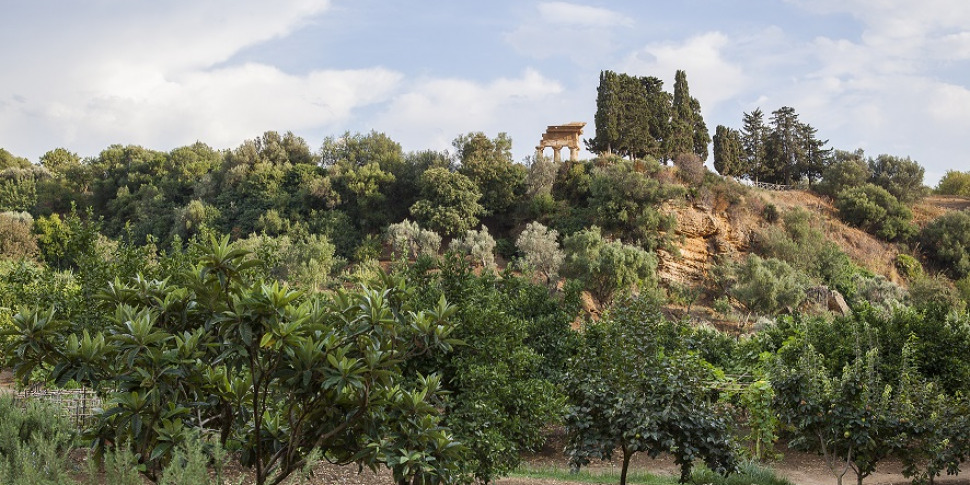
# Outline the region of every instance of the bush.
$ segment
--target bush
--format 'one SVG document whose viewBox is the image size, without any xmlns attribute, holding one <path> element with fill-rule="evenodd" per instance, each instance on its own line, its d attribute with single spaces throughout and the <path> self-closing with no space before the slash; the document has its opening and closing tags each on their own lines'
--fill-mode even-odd
<svg viewBox="0 0 970 485">
<path fill-rule="evenodd" d="M 734 282 L 730 285 L 729 293 L 744 305 L 750 311 L 761 314 L 776 314 L 782 311 L 793 311 L 805 299 L 805 290 L 810 284 L 808 278 L 785 262 L 774 258 L 763 259 L 751 253 L 743 263 L 734 268 Z"/>
<path fill-rule="evenodd" d="M 845 189 L 859 187 L 867 183 L 871 175 L 868 164 L 860 157 L 840 161 L 831 165 L 824 171 L 822 180 L 817 187 L 818 192 L 822 194 L 834 197 Z"/>
<path fill-rule="evenodd" d="M 912 256 L 905 254 L 898 254 L 895 260 L 895 264 L 898 270 L 909 280 L 913 280 L 923 276 L 923 268 L 920 262 Z"/>
<path fill-rule="evenodd" d="M 692 153 L 687 154 L 679 154 L 675 156 L 673 162 L 677 169 L 677 175 L 679 179 L 690 186 L 696 186 L 701 184 L 704 180 L 705 175 L 708 171 L 700 157 Z"/>
<path fill-rule="evenodd" d="M 936 189 L 937 193 L 943 195 L 954 195 L 970 197 L 970 172 L 963 172 L 952 170 L 948 170 L 940 181 Z"/>
<path fill-rule="evenodd" d="M 908 208 L 898 201 L 896 197 L 883 188 L 872 184 L 866 184 L 860 187 L 846 189 L 839 193 L 836 200 L 836 207 L 842 220 L 888 241 L 906 240 L 916 233 L 916 227 L 911 223 L 912 213 Z"/>
<path fill-rule="evenodd" d="M 62 416 L 64 412 L 48 404 L 32 401 L 25 406 L 15 403 L 11 395 L 0 395 L 0 483 L 13 485 L 43 483 L 68 483 L 70 479 L 67 475 L 67 454 L 72 446 L 74 431 L 70 422 Z"/>
<path fill-rule="evenodd" d="M 0 213 L 0 257 L 4 258 L 15 259 L 33 258 L 37 256 L 39 251 L 35 236 L 31 232 L 33 221 L 29 214 L 23 213 Z"/>
<path fill-rule="evenodd" d="M 943 215 L 929 223 L 922 231 L 920 239 L 928 254 L 929 258 L 936 262 L 949 274 L 956 279 L 962 278 L 970 275 L 970 212 L 964 211 L 954 211 Z"/>
<path fill-rule="evenodd" d="M 516 242 L 516 246 L 523 254 L 523 262 L 524 266 L 543 276 L 548 281 L 555 280 L 563 263 L 565 256 L 558 243 L 558 232 L 547 228 L 539 222 L 531 222 L 519 236 Z"/>
</svg>

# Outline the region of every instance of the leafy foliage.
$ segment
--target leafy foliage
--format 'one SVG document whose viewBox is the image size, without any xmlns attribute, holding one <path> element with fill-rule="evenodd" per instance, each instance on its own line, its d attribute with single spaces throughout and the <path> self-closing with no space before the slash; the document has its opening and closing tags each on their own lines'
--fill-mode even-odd
<svg viewBox="0 0 970 485">
<path fill-rule="evenodd" d="M 422 229 L 416 222 L 405 220 L 399 223 L 388 225 L 386 238 L 390 244 L 394 255 L 406 258 L 416 258 L 420 255 L 437 256 L 441 243 L 441 236 L 430 230 Z"/>
<path fill-rule="evenodd" d="M 424 172 L 420 179 L 421 198 L 411 206 L 411 213 L 421 225 L 443 235 L 452 236 L 460 234 L 478 224 L 478 217 L 484 214 L 484 208 L 479 202 L 481 195 L 473 182 L 464 175 L 441 168 L 431 168 Z"/>
<path fill-rule="evenodd" d="M 962 172 L 954 170 L 948 170 L 940 180 L 936 188 L 936 193 L 943 195 L 957 195 L 966 197 L 970 197 L 970 172 Z"/>
<path fill-rule="evenodd" d="M 530 222 L 516 240 L 516 246 L 523 255 L 523 265 L 541 275 L 545 278 L 546 282 L 553 281 L 557 278 L 559 270 L 565 259 L 565 255 L 560 248 L 558 240 L 558 231 L 550 229 L 538 222 Z"/>
</svg>

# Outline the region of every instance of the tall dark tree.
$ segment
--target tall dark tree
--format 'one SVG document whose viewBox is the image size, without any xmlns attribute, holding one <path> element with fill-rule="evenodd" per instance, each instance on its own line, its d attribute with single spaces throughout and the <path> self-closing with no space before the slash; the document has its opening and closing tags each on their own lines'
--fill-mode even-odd
<svg viewBox="0 0 970 485">
<path fill-rule="evenodd" d="M 803 158 L 799 163 L 797 169 L 799 176 L 807 178 L 810 186 L 819 179 L 831 160 L 832 152 L 831 148 L 826 149 L 825 146 L 829 140 L 820 140 L 816 138 L 817 129 L 806 123 L 799 126 L 798 132 L 798 136 L 802 149 Z"/>
<path fill-rule="evenodd" d="M 590 151 L 611 155 L 619 138 L 619 126 L 621 109 L 620 102 L 620 89 L 619 76 L 615 72 L 607 70 L 601 72 L 599 84 L 597 91 L 597 109 L 594 117 L 595 127 L 595 137 L 587 141 L 587 147 Z"/>
<path fill-rule="evenodd" d="M 798 119 L 798 115 L 793 108 L 786 106 L 772 112 L 771 131 L 767 141 L 767 164 L 770 174 L 767 178 L 770 182 L 777 183 L 792 184 L 797 176 L 800 163 L 805 157 L 803 146 L 800 139 L 801 124 Z"/>
<path fill-rule="evenodd" d="M 767 128 L 764 123 L 764 118 L 763 113 L 759 107 L 752 112 L 743 114 L 743 123 L 741 133 L 741 140 L 746 160 L 744 164 L 747 170 L 747 175 L 757 181 L 763 178 L 766 174 L 765 169 Z"/>
<path fill-rule="evenodd" d="M 670 137 L 667 143 L 667 158 L 672 159 L 674 155 L 685 153 L 692 153 L 694 149 L 694 111 L 691 105 L 691 99 L 687 82 L 686 73 L 679 69 L 675 76 L 674 90 L 670 124 L 671 128 Z"/>
<path fill-rule="evenodd" d="M 747 175 L 747 161 L 742 144 L 741 135 L 737 130 L 722 125 L 718 125 L 713 138 L 714 164 L 715 170 L 722 175 L 735 177 Z"/>
<path fill-rule="evenodd" d="M 711 142 L 711 137 L 707 126 L 702 117 L 700 103 L 696 98 L 691 98 L 691 106 L 693 114 L 693 119 L 694 123 L 693 130 L 693 140 L 694 144 L 693 148 L 694 154 L 698 155 L 703 160 L 707 160 L 709 154 L 708 150 L 708 146 Z"/>
</svg>

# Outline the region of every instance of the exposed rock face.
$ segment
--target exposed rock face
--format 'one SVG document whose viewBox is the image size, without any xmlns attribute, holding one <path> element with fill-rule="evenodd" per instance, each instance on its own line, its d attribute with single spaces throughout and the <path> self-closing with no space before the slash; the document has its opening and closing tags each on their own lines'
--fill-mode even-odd
<svg viewBox="0 0 970 485">
<path fill-rule="evenodd" d="M 705 281 L 710 270 L 716 263 L 717 255 L 747 251 L 752 231 L 744 224 L 731 222 L 726 214 L 717 214 L 710 207 L 668 205 L 661 208 L 663 212 L 674 215 L 677 221 L 676 238 L 680 239 L 673 243 L 679 248 L 680 256 L 663 250 L 659 251 L 659 276 L 663 281 L 681 284 L 695 284 Z"/>
<path fill-rule="evenodd" d="M 842 294 L 836 290 L 823 286 L 809 288 L 806 292 L 806 305 L 812 305 L 817 309 L 821 309 L 824 311 L 829 311 L 842 316 L 847 316 L 852 312 Z"/>
</svg>

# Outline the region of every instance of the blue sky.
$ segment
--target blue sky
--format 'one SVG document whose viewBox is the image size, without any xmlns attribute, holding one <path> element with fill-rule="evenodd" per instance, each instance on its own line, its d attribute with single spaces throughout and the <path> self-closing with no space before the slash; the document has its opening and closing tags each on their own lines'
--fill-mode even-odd
<svg viewBox="0 0 970 485">
<path fill-rule="evenodd" d="M 927 168 L 927 182 L 933 184 L 947 169 L 970 170 L 965 156 L 970 123 L 970 2 L 962 0 L 687 0 L 672 2 L 620 1 L 533 1 L 221 0 L 88 0 L 84 1 L 0 0 L 4 14 L 0 24 L 0 147 L 35 160 L 48 150 L 60 146 L 90 157 L 114 142 L 167 150 L 200 140 L 218 148 L 230 148 L 267 130 L 294 131 L 316 149 L 326 137 L 349 131 L 383 131 L 409 150 L 446 149 L 454 137 L 466 131 L 509 132 L 517 161 L 531 154 L 546 124 L 587 121 L 586 136 L 592 136 L 596 86 L 600 69 L 660 77 L 671 90 L 675 70 L 684 68 L 711 132 L 718 123 L 738 128 L 743 111 L 791 106 L 836 148 L 913 157 Z"/>
</svg>

